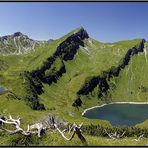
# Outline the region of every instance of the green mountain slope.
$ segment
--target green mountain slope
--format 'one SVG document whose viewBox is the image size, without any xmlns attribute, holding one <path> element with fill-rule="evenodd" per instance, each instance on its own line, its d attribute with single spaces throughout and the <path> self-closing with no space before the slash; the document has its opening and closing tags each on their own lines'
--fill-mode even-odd
<svg viewBox="0 0 148 148">
<path fill-rule="evenodd" d="M 118 100 L 129 101 L 129 97 L 130 99 L 130 101 L 136 101 L 134 100 L 141 101 L 147 101 L 148 99 L 147 94 L 148 96 L 148 92 L 147 85 L 148 87 L 147 74 L 148 71 L 147 66 L 148 66 L 147 59 L 148 58 L 147 51 L 147 43 L 145 43 L 144 53 L 141 53 L 137 55 L 139 56 L 134 56 L 131 61 L 129 65 L 125 68 L 125 70 L 121 72 L 121 74 L 117 80 L 118 82 L 115 91 L 112 93 L 113 97 L 116 101 Z"/>
<path fill-rule="evenodd" d="M 103 126 L 111 126 L 107 121 L 95 120 L 92 121 L 81 116 L 81 114 L 86 108 L 111 102 L 121 102 L 125 101 L 146 102 L 147 100 L 148 87 L 147 74 L 147 57 L 148 59 L 147 50 L 147 42 L 143 39 L 137 39 L 112 43 L 104 43 L 96 41 L 89 36 L 85 29 L 81 27 L 69 33 L 63 37 L 46 44 L 42 44 L 29 52 L 25 54 L 9 54 L 4 56 L 3 53 L 4 48 L 0 48 L 0 85 L 8 90 L 4 93 L 0 92 L 0 114 L 6 115 L 11 114 L 15 116 L 20 115 L 26 120 L 25 124 L 36 121 L 50 112 L 51 113 L 72 123 L 75 122 L 79 123 L 82 122 L 87 125 L 91 123 L 95 124 L 99 124 Z M 6 53 L 12 53 L 8 49 Z"/>
<path fill-rule="evenodd" d="M 9 90 L 11 94 L 10 96 L 15 94 L 21 100 L 25 100 L 32 109 L 40 109 L 48 107 L 55 102 L 56 104 L 53 106 L 61 106 L 57 104 L 62 104 L 67 105 L 67 107 L 73 109 L 72 105 L 77 97 L 77 96 L 82 98 L 83 106 L 85 107 L 93 105 L 94 102 L 104 103 L 104 101 L 111 101 L 112 99 L 107 99 L 108 96 L 104 96 L 104 99 L 99 99 L 98 93 L 97 86 L 93 86 L 93 90 L 81 92 L 82 89 L 93 79 L 99 76 L 103 76 L 105 72 L 109 71 L 110 69 L 115 71 L 117 66 L 118 67 L 129 50 L 136 46 L 140 45 L 143 40 L 142 39 L 138 39 L 130 41 L 124 41 L 113 43 L 104 43 L 98 42 L 90 38 L 83 28 L 75 30 L 66 36 L 53 42 L 38 48 L 37 50 L 28 54 L 22 55 L 16 55 L 2 56 L 1 61 L 1 85 L 5 86 Z M 114 76 L 110 81 L 114 81 L 120 77 L 120 73 L 118 77 Z M 39 102 L 42 102 L 41 108 Z M 132 58 L 137 57 L 135 54 Z M 110 92 L 115 90 L 109 89 Z M 143 52 L 139 54 L 141 54 L 145 56 Z M 84 106 L 86 102 L 88 105 Z M 94 82 L 91 83 L 94 85 Z M 121 70 L 121 72 L 125 70 Z M 88 100 L 88 104 L 86 100 Z M 45 107 L 43 107 L 43 103 Z"/>
</svg>

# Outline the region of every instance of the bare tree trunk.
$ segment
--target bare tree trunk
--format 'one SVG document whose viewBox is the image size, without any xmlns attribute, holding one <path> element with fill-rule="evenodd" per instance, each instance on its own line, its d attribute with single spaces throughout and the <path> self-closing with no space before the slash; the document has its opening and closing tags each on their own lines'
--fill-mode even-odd
<svg viewBox="0 0 148 148">
<path fill-rule="evenodd" d="M 26 138 L 30 137 L 32 133 L 33 134 L 37 134 L 39 138 L 40 137 L 46 132 L 44 131 L 47 130 L 49 127 L 51 130 L 50 125 L 47 124 L 46 126 L 41 123 L 36 123 L 32 125 L 28 125 L 27 131 L 24 131 L 20 126 L 21 124 L 20 119 L 22 118 L 18 117 L 17 119 L 13 119 L 11 115 L 10 114 L 8 118 L 0 118 L 0 123 L 2 123 L 1 127 L 0 127 L 1 129 L 6 131 L 10 133 L 11 134 L 20 133 L 22 135 L 26 136 Z M 75 133 L 84 145 L 87 145 L 87 142 L 84 136 L 83 135 L 81 129 L 82 125 L 81 123 L 78 127 L 78 125 L 74 123 L 70 128 L 69 126 L 69 134 L 72 130 L 72 133 L 70 137 L 68 139 L 64 134 L 65 131 L 66 133 L 67 129 L 65 129 L 62 131 L 60 130 L 55 122 L 54 118 L 52 117 L 51 121 L 52 120 L 51 124 L 55 127 L 53 128 L 56 129 L 61 135 L 65 140 L 69 141 L 73 139 L 75 135 Z M 12 130 L 7 129 L 2 126 L 4 124 L 9 124 L 13 126 L 15 126 L 16 129 Z"/>
<path fill-rule="evenodd" d="M 80 139 L 83 144 L 87 145 L 87 141 L 86 140 L 82 134 L 82 133 L 81 129 L 82 125 L 81 123 L 80 126 L 78 126 L 74 123 L 70 129 L 69 127 L 69 133 L 72 129 L 73 130 L 72 135 L 71 134 L 70 138 L 67 138 L 64 134 L 64 132 L 68 129 L 65 129 L 62 131 L 58 128 L 56 124 L 54 124 L 55 128 L 57 129 L 64 139 L 68 141 L 72 140 L 76 133 L 79 139 Z"/>
<path fill-rule="evenodd" d="M 77 127 L 75 128 L 76 132 L 76 133 L 78 137 L 81 141 L 83 144 L 87 145 L 87 142 L 85 138 L 82 134 L 80 129 Z"/>
</svg>

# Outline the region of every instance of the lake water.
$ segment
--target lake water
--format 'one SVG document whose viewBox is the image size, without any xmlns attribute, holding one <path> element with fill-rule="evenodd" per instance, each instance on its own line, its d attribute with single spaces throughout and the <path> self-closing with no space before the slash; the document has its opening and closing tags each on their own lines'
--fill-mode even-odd
<svg viewBox="0 0 148 148">
<path fill-rule="evenodd" d="M 122 125 L 133 126 L 144 121 L 148 119 L 148 104 L 132 104 L 126 103 L 122 104 L 118 103 L 119 104 L 110 104 L 88 110 L 82 115 L 90 119 L 95 119 L 108 120 L 111 124 L 115 126 L 119 125 L 122 126 Z"/>
<path fill-rule="evenodd" d="M 4 87 L 0 86 L 0 94 L 6 92 L 7 91 Z"/>
</svg>

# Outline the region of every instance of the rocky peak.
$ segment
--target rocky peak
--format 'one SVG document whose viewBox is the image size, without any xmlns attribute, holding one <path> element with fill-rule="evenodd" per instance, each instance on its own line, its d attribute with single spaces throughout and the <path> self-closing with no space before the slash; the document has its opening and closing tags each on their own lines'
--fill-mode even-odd
<svg viewBox="0 0 148 148">
<path fill-rule="evenodd" d="M 15 32 L 14 34 L 10 35 L 1 36 L 0 39 L 0 40 L 5 41 L 3 40 L 8 40 L 20 37 L 24 37 L 29 39 L 29 37 L 28 36 L 23 34 L 20 32 Z"/>
<path fill-rule="evenodd" d="M 74 34 L 80 37 L 81 40 L 82 38 L 82 40 L 86 38 L 89 38 L 89 36 L 87 32 L 83 27 L 80 27 L 76 30 L 78 31 Z"/>
<path fill-rule="evenodd" d="M 20 32 L 16 32 L 11 36 L 16 37 L 24 35 Z"/>
<path fill-rule="evenodd" d="M 20 32 L 15 32 L 14 34 L 10 35 L 8 35 L 0 37 L 0 53 L 5 55 L 14 54 L 19 54 L 28 52 L 34 50 L 37 45 L 38 47 L 38 45 L 46 43 L 46 42 L 37 41 L 32 39 Z"/>
</svg>

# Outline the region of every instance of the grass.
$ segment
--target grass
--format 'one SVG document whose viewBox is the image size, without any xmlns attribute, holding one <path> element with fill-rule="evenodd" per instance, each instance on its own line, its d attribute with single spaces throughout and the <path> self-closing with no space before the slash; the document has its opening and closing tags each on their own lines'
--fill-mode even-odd
<svg viewBox="0 0 148 148">
<path fill-rule="evenodd" d="M 134 56 L 132 59 L 132 60 L 128 66 L 122 71 L 120 76 L 119 77 L 116 81 L 118 81 L 116 88 L 116 89 L 112 94 L 115 101 L 119 100 L 126 101 L 135 101 L 139 102 L 148 101 L 148 96 L 147 98 L 148 93 L 147 89 L 144 91 L 143 91 L 139 88 L 142 86 L 146 88 L 148 87 L 147 74 L 148 70 L 147 68 L 148 64 L 147 61 L 148 55 L 143 54 L 145 53 L 141 53 L 137 56 Z M 146 44 L 147 46 L 147 43 Z"/>
<path fill-rule="evenodd" d="M 67 61 L 63 61 L 66 68 L 66 73 L 63 74 L 56 83 L 51 83 L 53 85 L 43 84 L 43 88 L 44 92 L 39 96 L 41 102 L 46 106 L 46 111 L 35 111 L 31 110 L 24 100 L 25 94 L 25 90 L 22 77 L 20 77 L 20 72 L 27 71 L 35 70 L 41 67 L 48 57 L 52 56 L 56 49 L 58 45 L 74 32 L 79 31 L 79 27 L 65 36 L 52 42 L 47 45 L 42 45 L 36 49 L 36 50 L 26 54 L 4 56 L 0 55 L 0 84 L 19 96 L 20 100 L 13 99 L 6 94 L 0 95 L 0 114 L 7 115 L 11 114 L 15 117 L 18 115 L 22 117 L 25 122 L 22 126 L 26 128 L 27 124 L 34 123 L 40 120 L 41 118 L 49 113 L 51 113 L 67 121 L 73 123 L 73 122 L 80 123 L 82 122 L 86 125 L 91 123 L 94 124 L 98 124 L 105 126 L 111 126 L 109 122 L 100 120 L 90 120 L 85 118 L 81 116 L 82 111 L 87 108 L 90 107 L 103 104 L 106 101 L 98 99 L 97 95 L 97 89 L 94 90 L 92 94 L 90 94 L 86 97 L 85 95 L 83 99 L 84 105 L 79 109 L 72 107 L 72 103 L 77 98 L 76 94 L 78 90 L 82 87 L 86 79 L 91 76 L 95 76 L 99 75 L 103 71 L 108 69 L 113 66 L 117 66 L 128 50 L 139 43 L 142 39 L 138 39 L 127 41 L 123 41 L 112 43 L 105 43 L 99 42 L 93 39 L 86 39 L 84 42 L 86 47 L 80 47 L 78 51 L 73 60 Z M 138 89 L 141 85 L 147 88 L 148 87 L 147 74 L 148 73 L 147 64 L 144 52 L 134 56 L 127 67 L 122 71 L 118 78 L 112 79 L 116 86 L 116 90 L 110 90 L 112 97 L 112 101 L 147 101 L 147 96 L 148 92 L 142 92 Z M 104 145 L 102 146 L 121 145 L 145 145 L 148 141 L 144 138 L 138 142 L 133 141 L 133 137 L 116 140 L 111 140 L 106 138 L 100 137 L 96 137 L 85 135 L 89 146 Z M 42 146 L 46 145 L 57 146 L 75 146 L 82 145 L 78 138 L 75 138 L 70 142 L 65 141 L 56 133 L 49 132 L 43 139 L 39 139 L 39 142 L 34 144 Z M 0 145 L 10 145 L 11 141 L 11 136 L 7 135 L 1 136 Z M 57 60 L 54 65 L 58 70 L 61 63 Z M 142 127 L 147 126 L 145 122 L 138 126 Z M 147 46 L 147 42 L 145 45 Z M 5 67 L 2 65 L 6 65 Z"/>
<path fill-rule="evenodd" d="M 141 140 L 137 141 L 133 140 L 138 138 L 136 137 L 125 138 L 119 139 L 113 139 L 96 136 L 88 136 L 86 135 L 85 137 L 87 141 L 87 146 L 120 146 L 146 146 L 148 144 L 147 139 L 148 138 L 142 138 Z M 63 139 L 59 134 L 55 132 L 56 133 L 48 133 L 44 138 L 36 139 L 34 138 L 35 143 L 33 142 L 29 145 L 32 146 L 48 146 L 46 145 L 55 146 L 84 146 L 79 139 L 78 139 L 76 135 L 75 138 L 71 141 L 70 142 Z M 19 136 L 13 135 L 14 136 L 6 135 L 1 135 L 1 138 L 0 145 L 4 147 L 6 142 L 9 146 L 12 145 L 12 141 L 16 139 Z"/>
</svg>

